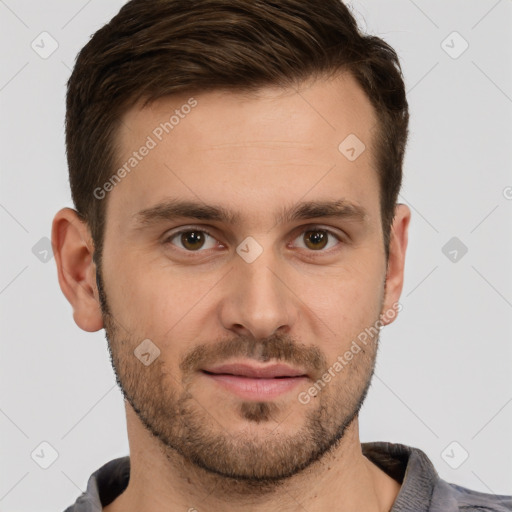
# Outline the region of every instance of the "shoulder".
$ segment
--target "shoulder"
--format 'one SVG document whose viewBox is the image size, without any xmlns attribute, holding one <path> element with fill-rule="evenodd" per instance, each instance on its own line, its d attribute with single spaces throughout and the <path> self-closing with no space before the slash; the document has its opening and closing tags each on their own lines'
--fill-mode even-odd
<svg viewBox="0 0 512 512">
<path fill-rule="evenodd" d="M 454 484 L 439 479 L 434 487 L 431 504 L 431 510 L 434 512 L 448 510 L 454 510 L 468 512 L 512 512 L 512 496 L 483 493 Z"/>
<path fill-rule="evenodd" d="M 382 442 L 362 443 L 363 454 L 402 485 L 391 512 L 419 511 L 424 512 L 512 512 L 512 496 L 489 494 L 479 492 L 442 480 L 428 457 L 421 449 L 401 444 Z"/>
<path fill-rule="evenodd" d="M 77 499 L 74 504 L 66 508 L 64 512 L 97 512 L 102 509 L 116 499 L 126 488 L 128 484 L 130 475 L 130 459 L 128 455 L 108 462 L 95 471 L 89 478 L 86 491 L 81 494 Z"/>
</svg>

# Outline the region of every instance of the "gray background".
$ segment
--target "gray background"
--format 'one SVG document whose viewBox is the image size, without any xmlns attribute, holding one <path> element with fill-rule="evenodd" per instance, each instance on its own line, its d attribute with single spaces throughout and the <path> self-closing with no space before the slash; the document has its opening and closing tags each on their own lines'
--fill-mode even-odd
<svg viewBox="0 0 512 512">
<path fill-rule="evenodd" d="M 408 90 L 412 119 L 401 201 L 409 205 L 413 211 L 401 313 L 396 323 L 384 329 L 375 380 L 361 415 L 361 440 L 387 440 L 421 447 L 429 456 L 444 479 L 485 492 L 512 493 L 512 342 L 512 170 L 512 0 L 399 1 L 352 1 L 362 25 L 394 46 L 401 57 Z M 103 331 L 92 334 L 83 332 L 74 324 L 71 308 L 58 287 L 54 258 L 46 251 L 53 214 L 63 206 L 71 206 L 64 147 L 65 86 L 76 55 L 92 34 L 115 14 L 124 1 L 76 0 L 0 0 L 0 42 L 4 57 L 0 71 L 1 145 L 0 221 L 2 230 L 0 292 L 2 341 L 0 363 L 0 511 L 61 511 L 84 490 L 90 473 L 109 460 L 128 453 L 123 403 L 109 361 Z M 51 50 L 54 39 L 59 47 L 45 59 L 40 54 Z M 52 449 L 39 443 L 48 442 L 59 455 L 52 465 Z"/>
</svg>

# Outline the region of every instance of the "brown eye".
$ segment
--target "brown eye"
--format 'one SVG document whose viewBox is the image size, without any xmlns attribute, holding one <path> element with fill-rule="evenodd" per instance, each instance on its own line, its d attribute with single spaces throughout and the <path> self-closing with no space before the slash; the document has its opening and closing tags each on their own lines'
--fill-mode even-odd
<svg viewBox="0 0 512 512">
<path fill-rule="evenodd" d="M 180 239 L 182 244 L 185 249 L 194 251 L 200 249 L 204 245 L 205 241 L 205 236 L 203 232 L 197 231 L 190 231 L 181 234 Z"/>
<path fill-rule="evenodd" d="M 217 240 L 207 232 L 203 230 L 193 229 L 188 229 L 176 233 L 170 236 L 166 239 L 165 243 L 173 245 L 184 251 L 191 252 L 202 252 L 205 250 L 215 248 Z"/>
<path fill-rule="evenodd" d="M 328 242 L 329 235 L 327 231 L 323 230 L 311 230 L 304 233 L 304 242 L 306 246 L 310 249 L 315 250 L 320 250 L 325 248 Z"/>
<path fill-rule="evenodd" d="M 343 240 L 343 235 L 339 235 L 335 232 L 328 229 L 324 229 L 323 227 L 309 226 L 309 229 L 306 228 L 295 238 L 293 246 L 305 250 L 312 252 L 316 252 L 320 254 L 324 254 L 342 244 Z"/>
</svg>

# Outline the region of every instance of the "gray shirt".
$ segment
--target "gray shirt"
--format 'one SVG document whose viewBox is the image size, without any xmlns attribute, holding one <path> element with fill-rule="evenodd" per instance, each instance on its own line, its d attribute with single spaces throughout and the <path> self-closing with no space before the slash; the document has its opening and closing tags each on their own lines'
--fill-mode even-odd
<svg viewBox="0 0 512 512">
<path fill-rule="evenodd" d="M 486 494 L 467 489 L 440 479 L 432 463 L 423 451 L 400 444 L 382 442 L 362 443 L 362 450 L 364 455 L 402 485 L 390 512 L 484 512 L 512 512 L 512 496 Z M 87 489 L 65 512 L 98 512 L 117 498 L 127 488 L 130 472 L 130 461 L 128 456 L 110 461 L 92 474 L 88 480 Z"/>
</svg>

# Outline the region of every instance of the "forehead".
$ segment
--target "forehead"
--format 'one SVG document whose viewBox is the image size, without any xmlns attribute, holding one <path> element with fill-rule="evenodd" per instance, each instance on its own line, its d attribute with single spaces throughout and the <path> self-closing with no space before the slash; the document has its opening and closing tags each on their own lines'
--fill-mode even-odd
<svg viewBox="0 0 512 512">
<path fill-rule="evenodd" d="M 222 91 L 194 94 L 182 94 L 160 99 L 145 108 L 136 105 L 124 115 L 117 137 L 118 167 L 126 170 L 108 195 L 108 209 L 110 213 L 128 223 L 139 211 L 149 208 L 169 197 L 231 204 L 231 210 L 241 212 L 241 222 L 245 211 L 248 215 L 274 213 L 285 203 L 293 205 L 294 199 L 349 199 L 352 203 L 378 202 L 378 184 L 373 145 L 377 122 L 375 112 L 365 94 L 350 74 L 343 74 L 329 80 L 318 80 L 298 88 L 264 88 L 250 94 Z M 354 160 L 354 152 L 362 154 Z"/>
</svg>

